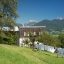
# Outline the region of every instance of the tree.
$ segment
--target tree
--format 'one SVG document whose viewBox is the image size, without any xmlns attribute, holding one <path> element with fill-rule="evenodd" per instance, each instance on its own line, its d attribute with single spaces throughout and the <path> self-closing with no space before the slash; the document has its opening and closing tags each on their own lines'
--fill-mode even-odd
<svg viewBox="0 0 64 64">
<path fill-rule="evenodd" d="M 1 21 L 0 21 L 2 24 L 2 26 L 7 25 L 8 27 L 7 23 L 10 24 L 9 27 L 10 26 L 13 26 L 11 24 L 12 22 L 13 22 L 14 25 L 14 21 L 17 16 L 17 5 L 18 1 L 16 0 L 0 0 L 0 17 Z M 8 23 L 9 19 L 11 22 L 11 23 L 10 22 Z M 2 21 L 2 19 L 3 19 L 3 20 Z M 3 22 L 4 22 L 4 23 L 3 24 Z M 0 24 L 0 26 L 1 26 L 1 25 Z"/>
<path fill-rule="evenodd" d="M 40 43 L 41 41 L 44 45 L 48 45 L 56 47 L 60 47 L 61 44 L 58 38 L 59 37 L 55 37 L 47 32 L 43 32 L 42 35 L 38 36 L 38 38 L 37 38 Z"/>
<path fill-rule="evenodd" d="M 64 33 L 60 33 L 58 37 L 60 41 L 61 45 L 61 47 L 64 47 Z"/>
<path fill-rule="evenodd" d="M 51 35 L 46 32 L 44 32 L 39 36 L 38 37 L 38 41 L 44 43 L 44 44 L 49 45 L 51 42 Z"/>
<path fill-rule="evenodd" d="M 2 17 L 5 17 L 3 16 L 8 17 L 9 17 L 9 16 L 13 18 L 14 16 L 14 19 L 17 15 L 17 5 L 18 1 L 16 0 L 0 0 L 0 12 Z"/>
<path fill-rule="evenodd" d="M 29 38 L 32 43 L 32 47 L 34 51 L 34 46 L 35 36 L 31 31 L 29 34 Z"/>
<path fill-rule="evenodd" d="M 6 26 L 10 28 L 13 28 L 15 24 L 15 19 L 19 16 L 17 14 L 17 10 L 18 0 L 0 0 L 0 41 L 8 41 L 7 40 L 11 41 L 9 40 L 13 41 L 15 39 L 13 39 L 15 35 L 13 36 L 14 35 L 10 36 L 10 34 L 6 34 L 2 29 L 5 25 Z M 3 37 L 1 36 L 3 33 Z M 6 37 L 5 38 L 5 36 L 6 36 Z M 10 37 L 11 37 L 11 38 L 10 39 Z M 1 42 L 1 43 L 2 43 L 3 42 Z"/>
</svg>

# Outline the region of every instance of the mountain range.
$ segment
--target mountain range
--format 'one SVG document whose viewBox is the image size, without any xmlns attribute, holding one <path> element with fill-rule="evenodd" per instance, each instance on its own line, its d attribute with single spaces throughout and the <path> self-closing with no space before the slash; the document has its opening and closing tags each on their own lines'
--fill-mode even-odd
<svg viewBox="0 0 64 64">
<path fill-rule="evenodd" d="M 34 24 L 34 26 L 46 26 L 46 29 L 50 31 L 54 30 L 55 31 L 59 31 L 64 30 L 64 19 L 60 20 L 62 19 L 54 19 L 52 20 L 43 20 L 39 22 Z"/>
</svg>

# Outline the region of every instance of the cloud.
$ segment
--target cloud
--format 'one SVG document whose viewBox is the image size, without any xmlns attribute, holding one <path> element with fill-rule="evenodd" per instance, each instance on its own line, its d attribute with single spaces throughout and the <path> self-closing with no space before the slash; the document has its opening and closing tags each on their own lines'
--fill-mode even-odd
<svg viewBox="0 0 64 64">
<path fill-rule="evenodd" d="M 64 19 L 63 17 L 57 17 L 57 19 L 61 19 L 60 20 Z"/>
<path fill-rule="evenodd" d="M 36 20 L 34 20 L 30 19 L 29 22 L 36 22 Z"/>
</svg>

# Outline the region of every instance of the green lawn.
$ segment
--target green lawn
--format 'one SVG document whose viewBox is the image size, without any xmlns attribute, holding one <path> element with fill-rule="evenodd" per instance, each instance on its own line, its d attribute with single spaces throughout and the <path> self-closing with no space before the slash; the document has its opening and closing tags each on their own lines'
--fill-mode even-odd
<svg viewBox="0 0 64 64">
<path fill-rule="evenodd" d="M 50 52 L 39 51 L 35 51 L 35 52 L 31 50 L 33 49 L 19 47 L 15 46 L 6 45 L 0 44 L 0 64 L 64 64 L 64 58 L 57 58 L 56 54 L 48 53 Z"/>
</svg>

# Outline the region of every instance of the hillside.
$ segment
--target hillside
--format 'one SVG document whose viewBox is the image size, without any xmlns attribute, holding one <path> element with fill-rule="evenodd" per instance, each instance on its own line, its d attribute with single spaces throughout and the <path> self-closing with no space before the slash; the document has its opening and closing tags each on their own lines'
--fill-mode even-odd
<svg viewBox="0 0 64 64">
<path fill-rule="evenodd" d="M 21 47 L 13 46 L 0 44 L 0 64 L 64 64 L 64 58 L 56 58 L 58 57 L 54 54 L 48 53 L 50 52 L 38 51 L 32 51 L 32 49 L 26 48 L 22 47 L 24 48 Z"/>
<path fill-rule="evenodd" d="M 61 19 L 56 19 L 52 20 L 43 20 L 35 24 L 37 26 L 46 26 L 47 31 L 48 30 L 52 30 L 50 31 L 55 30 L 56 30 L 60 31 L 64 29 L 64 19 L 60 20 Z"/>
</svg>

